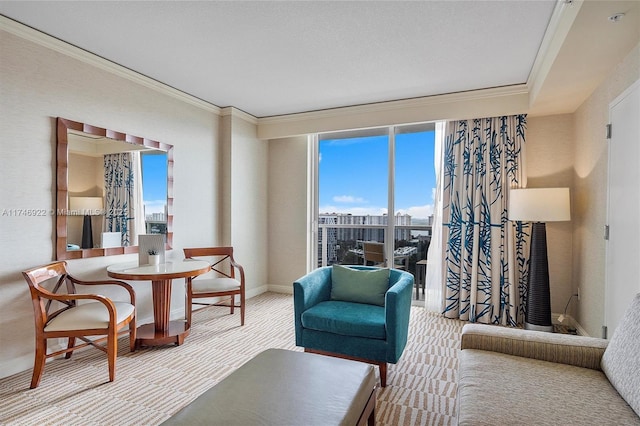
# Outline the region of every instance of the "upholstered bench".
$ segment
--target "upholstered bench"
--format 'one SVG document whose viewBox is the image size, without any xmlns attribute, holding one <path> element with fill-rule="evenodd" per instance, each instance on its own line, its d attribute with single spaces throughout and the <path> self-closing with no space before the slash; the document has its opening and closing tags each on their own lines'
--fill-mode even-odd
<svg viewBox="0 0 640 426">
<path fill-rule="evenodd" d="M 253 358 L 166 421 L 162 425 L 277 425 L 281 426 L 292 425 L 373 425 L 375 420 L 375 388 L 376 380 L 373 366 L 359 362 L 307 353 L 276 349 L 268 349 Z"/>
</svg>

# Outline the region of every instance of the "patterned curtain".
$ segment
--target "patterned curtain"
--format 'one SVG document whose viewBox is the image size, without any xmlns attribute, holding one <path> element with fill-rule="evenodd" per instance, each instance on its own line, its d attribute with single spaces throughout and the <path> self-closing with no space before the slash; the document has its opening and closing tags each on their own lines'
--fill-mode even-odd
<svg viewBox="0 0 640 426">
<path fill-rule="evenodd" d="M 105 224 L 104 228 L 106 232 L 121 232 L 121 246 L 128 246 L 135 245 L 136 231 L 135 223 L 137 199 L 135 179 L 138 168 L 133 153 L 126 152 L 124 153 L 109 154 L 104 156 L 105 200 Z"/>
<path fill-rule="evenodd" d="M 528 266 L 528 224 L 508 222 L 507 215 L 509 188 L 526 187 L 525 158 L 525 143 L 526 115 L 517 115 L 449 122 L 445 125 L 442 179 L 442 239 L 444 299 L 443 309 L 445 317 L 478 322 L 515 326 L 524 320 Z"/>
</svg>

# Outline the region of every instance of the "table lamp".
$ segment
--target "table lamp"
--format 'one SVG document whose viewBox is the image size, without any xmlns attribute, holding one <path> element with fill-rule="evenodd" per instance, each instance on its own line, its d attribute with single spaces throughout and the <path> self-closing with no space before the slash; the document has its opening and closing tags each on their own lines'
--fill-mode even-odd
<svg viewBox="0 0 640 426">
<path fill-rule="evenodd" d="M 551 316 L 549 277 L 545 222 L 570 220 L 570 197 L 569 188 L 534 188 L 530 189 L 513 189 L 509 191 L 508 220 L 533 222 L 530 246 L 530 264 L 524 329 L 552 332 L 553 328 Z"/>
<path fill-rule="evenodd" d="M 81 249 L 94 248 L 91 216 L 98 215 L 102 215 L 102 210 L 103 206 L 102 197 L 69 197 L 69 209 L 84 215 L 83 224 L 82 240 Z"/>
</svg>

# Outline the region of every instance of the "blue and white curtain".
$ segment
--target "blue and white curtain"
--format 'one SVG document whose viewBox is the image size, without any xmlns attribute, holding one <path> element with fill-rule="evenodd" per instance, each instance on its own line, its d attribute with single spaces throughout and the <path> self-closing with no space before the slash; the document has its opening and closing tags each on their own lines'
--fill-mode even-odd
<svg viewBox="0 0 640 426">
<path fill-rule="evenodd" d="M 105 224 L 104 228 L 106 232 L 121 232 L 121 246 L 128 246 L 137 245 L 137 235 L 144 227 L 144 215 L 142 204 L 140 169 L 140 161 L 139 154 L 134 152 L 125 152 L 123 153 L 109 154 L 104 156 L 105 200 Z M 142 228 L 140 228 L 140 219 L 142 219 Z"/>
<path fill-rule="evenodd" d="M 445 317 L 480 322 L 514 326 L 523 322 L 528 268 L 528 224 L 512 223 L 507 220 L 509 188 L 526 187 L 525 156 L 526 115 L 517 115 L 447 122 L 444 129 L 441 168 L 439 179 L 441 203 L 441 235 L 442 295 L 441 309 Z"/>
</svg>

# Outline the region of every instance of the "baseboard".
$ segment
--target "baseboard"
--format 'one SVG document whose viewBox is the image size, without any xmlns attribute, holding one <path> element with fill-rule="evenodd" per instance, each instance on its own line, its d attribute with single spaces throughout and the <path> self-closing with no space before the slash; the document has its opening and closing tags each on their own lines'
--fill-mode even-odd
<svg viewBox="0 0 640 426">
<path fill-rule="evenodd" d="M 590 336 L 586 331 L 572 316 L 568 315 L 564 315 L 565 317 L 562 322 L 558 321 L 561 314 L 556 313 L 552 313 L 552 323 L 557 325 L 561 325 L 576 329 L 577 335 L 584 336 Z"/>
<path fill-rule="evenodd" d="M 270 291 L 278 293 L 289 294 L 293 294 L 293 285 L 275 285 L 271 284 L 269 285 L 268 286 L 268 291 Z"/>
</svg>

